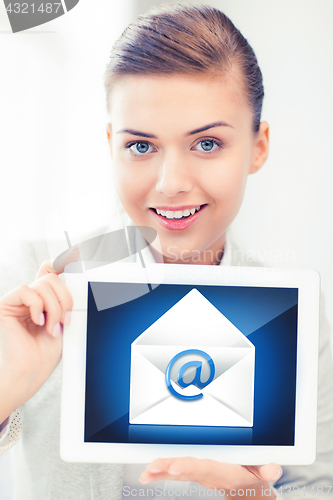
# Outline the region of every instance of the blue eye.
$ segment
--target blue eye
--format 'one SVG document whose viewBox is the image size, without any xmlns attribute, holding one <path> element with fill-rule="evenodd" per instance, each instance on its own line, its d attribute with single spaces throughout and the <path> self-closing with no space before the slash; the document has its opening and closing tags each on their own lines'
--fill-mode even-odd
<svg viewBox="0 0 333 500">
<path fill-rule="evenodd" d="M 135 146 L 137 152 L 142 153 L 146 153 L 149 149 L 149 144 L 144 142 L 137 142 Z"/>
<path fill-rule="evenodd" d="M 138 142 L 133 142 L 127 145 L 126 147 L 130 149 L 135 155 L 141 155 L 154 151 L 152 145 L 147 142 L 143 141 L 136 141 Z"/>
<path fill-rule="evenodd" d="M 201 141 L 201 143 L 200 143 L 203 150 L 208 151 L 212 150 L 214 146 L 214 141 L 210 140 L 204 140 L 206 141 Z"/>
<path fill-rule="evenodd" d="M 216 148 L 222 148 L 222 144 L 218 143 L 215 139 L 203 139 L 192 148 L 198 151 L 210 152 L 216 150 Z"/>
</svg>

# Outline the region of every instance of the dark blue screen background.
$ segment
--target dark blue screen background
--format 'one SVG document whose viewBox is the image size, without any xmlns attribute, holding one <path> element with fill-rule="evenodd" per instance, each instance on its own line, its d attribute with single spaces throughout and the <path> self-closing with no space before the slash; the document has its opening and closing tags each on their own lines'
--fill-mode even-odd
<svg viewBox="0 0 333 500">
<path fill-rule="evenodd" d="M 294 445 L 296 371 L 297 318 L 298 289 L 286 288 L 174 285 L 161 284 L 150 292 L 130 302 L 98 312 L 90 284 L 88 295 L 87 344 L 85 426 L 85 442 L 157 443 L 263 445 Z M 130 359 L 131 343 L 144 331 L 189 292 L 193 287 L 202 294 L 250 340 L 255 348 L 254 425 L 250 428 L 142 425 L 129 425 Z M 117 294 L 117 287 L 124 287 L 123 283 L 93 283 L 94 289 L 103 285 L 103 293 Z"/>
</svg>

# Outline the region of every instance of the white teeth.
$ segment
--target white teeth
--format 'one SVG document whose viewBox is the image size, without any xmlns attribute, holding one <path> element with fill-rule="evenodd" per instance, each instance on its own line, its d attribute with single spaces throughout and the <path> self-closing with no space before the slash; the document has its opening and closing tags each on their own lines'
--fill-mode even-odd
<svg viewBox="0 0 333 500">
<path fill-rule="evenodd" d="M 194 214 L 195 212 L 200 210 L 201 206 L 197 206 L 199 207 L 189 209 L 173 211 L 169 210 L 165 211 L 166 210 L 155 209 L 157 214 L 161 215 L 169 219 L 179 219 L 183 217 L 187 217 Z"/>
</svg>

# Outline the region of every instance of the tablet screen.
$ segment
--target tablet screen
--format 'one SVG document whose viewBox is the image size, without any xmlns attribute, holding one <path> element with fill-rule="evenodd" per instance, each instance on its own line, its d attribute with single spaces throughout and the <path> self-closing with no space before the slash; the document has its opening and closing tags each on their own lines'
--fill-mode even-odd
<svg viewBox="0 0 333 500">
<path fill-rule="evenodd" d="M 88 282 L 87 342 L 84 441 L 95 443 L 133 443 L 286 446 L 294 446 L 295 424 L 298 288 L 201 285 L 163 284 L 147 289 L 147 284 Z"/>
</svg>

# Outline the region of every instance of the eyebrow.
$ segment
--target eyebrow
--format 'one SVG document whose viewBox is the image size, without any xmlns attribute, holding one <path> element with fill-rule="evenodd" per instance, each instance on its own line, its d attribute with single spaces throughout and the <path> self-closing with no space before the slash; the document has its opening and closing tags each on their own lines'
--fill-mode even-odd
<svg viewBox="0 0 333 500">
<path fill-rule="evenodd" d="M 219 126 L 235 128 L 232 125 L 222 121 L 220 122 L 215 122 L 211 124 L 201 127 L 190 132 L 186 134 L 187 136 L 194 135 L 198 133 L 202 132 L 215 127 L 221 127 Z"/>
<path fill-rule="evenodd" d="M 197 134 L 215 127 L 221 127 L 219 126 L 234 128 L 232 125 L 222 121 L 220 122 L 215 122 L 204 126 L 189 132 L 184 135 L 188 136 Z M 141 137 L 145 137 L 150 138 L 157 139 L 157 135 L 142 132 L 132 129 L 122 129 L 118 131 L 117 130 L 117 134 L 123 133 L 127 133 L 133 135 Z"/>
</svg>

